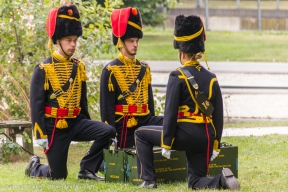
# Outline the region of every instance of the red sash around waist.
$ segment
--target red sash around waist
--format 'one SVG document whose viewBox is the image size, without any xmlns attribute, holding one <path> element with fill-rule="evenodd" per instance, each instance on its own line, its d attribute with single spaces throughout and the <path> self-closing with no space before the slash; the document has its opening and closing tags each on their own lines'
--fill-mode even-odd
<svg viewBox="0 0 288 192">
<path fill-rule="evenodd" d="M 75 108 L 71 109 L 67 108 L 57 108 L 53 107 L 45 106 L 45 115 L 48 115 L 55 118 L 57 117 L 60 118 L 74 118 L 78 116 L 81 110 L 81 108 Z"/>
<path fill-rule="evenodd" d="M 146 113 L 147 111 L 147 106 L 149 105 L 145 104 L 141 104 L 143 105 L 115 105 L 115 112 L 129 113 L 133 114 L 134 113 Z"/>
</svg>

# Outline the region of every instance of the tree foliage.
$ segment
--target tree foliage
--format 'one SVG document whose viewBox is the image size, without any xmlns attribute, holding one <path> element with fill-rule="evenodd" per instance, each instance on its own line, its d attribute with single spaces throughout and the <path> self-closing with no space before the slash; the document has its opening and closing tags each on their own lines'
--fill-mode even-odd
<svg viewBox="0 0 288 192">
<path fill-rule="evenodd" d="M 152 0 L 154 1 L 148 0 L 123 0 L 124 5 L 121 7 L 125 7 L 130 6 L 139 8 L 141 15 L 143 24 L 153 26 L 155 26 L 159 24 L 163 24 L 163 23 L 166 19 L 166 17 L 164 9 L 167 11 L 172 7 L 179 1 L 177 0 Z"/>
<path fill-rule="evenodd" d="M 17 119 L 30 120 L 29 98 L 30 80 L 34 68 L 36 64 L 51 54 L 47 46 L 48 40 L 46 33 L 46 20 L 49 10 L 60 5 L 60 1 L 36 0 L 0 0 L 0 24 L 1 28 L 0 33 L 0 114 L 0 120 Z M 92 70 L 89 74 L 90 80 L 88 83 L 89 100 L 91 105 L 90 110 L 94 116 L 93 118 L 97 119 L 99 115 L 97 104 L 99 100 L 99 73 L 101 67 L 94 65 L 92 61 L 96 60 L 100 53 L 108 53 L 112 50 L 109 16 L 113 8 L 117 8 L 121 4 L 121 0 L 106 0 L 104 8 L 95 1 L 74 0 L 74 3 L 78 6 L 83 26 L 83 37 L 79 39 L 78 51 L 75 56 L 81 58 L 86 63 L 87 71 Z"/>
</svg>

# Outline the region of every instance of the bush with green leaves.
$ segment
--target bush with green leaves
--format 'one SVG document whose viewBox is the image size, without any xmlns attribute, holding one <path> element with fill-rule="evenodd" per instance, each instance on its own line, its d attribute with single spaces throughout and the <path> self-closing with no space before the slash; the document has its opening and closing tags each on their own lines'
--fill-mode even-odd
<svg viewBox="0 0 288 192">
<path fill-rule="evenodd" d="M 46 33 L 46 21 L 49 9 L 60 6 L 59 1 L 35 0 L 25 1 L 27 0 L 4 0 L 0 2 L 0 24 L 1 28 L 0 33 L 0 53 L 1 51 L 0 60 L 0 120 L 18 119 L 23 120 L 30 120 L 29 98 L 30 80 L 33 70 L 36 64 L 50 55 L 51 53 L 47 46 L 48 40 Z M 79 10 L 83 27 L 83 37 L 79 38 L 77 51 L 75 56 L 80 58 L 86 63 L 87 69 L 92 70 L 88 84 L 89 102 L 92 106 L 90 109 L 94 119 L 99 119 L 99 108 L 96 106 L 99 101 L 99 73 L 101 70 L 101 66 L 97 66 L 94 62 L 102 53 L 109 53 L 114 47 L 111 43 L 111 37 L 109 16 L 114 8 L 118 8 L 121 4 L 121 0 L 106 0 L 104 8 L 95 1 L 89 1 L 75 0 L 74 2 L 77 6 Z"/>
<path fill-rule="evenodd" d="M 5 140 L 0 138 L 0 163 L 6 163 L 12 160 L 13 160 L 13 156 L 17 156 L 21 154 L 22 150 L 21 146 L 20 146 L 16 143 L 15 143 L 9 139 L 11 138 L 6 138 Z M 0 129 L 0 135 L 4 135 L 5 131 L 2 129 Z"/>
<path fill-rule="evenodd" d="M 0 121 L 14 119 L 31 121 L 30 112 L 29 99 L 30 81 L 35 65 L 52 54 L 47 45 L 48 39 L 46 32 L 46 21 L 49 10 L 60 5 L 60 1 L 52 0 L 53 1 L 43 0 L 2 0 L 0 3 L 0 27 L 1 25 L 0 35 Z M 74 0 L 73 3 L 77 5 L 80 13 L 83 30 L 83 36 L 79 38 L 77 49 L 75 56 L 83 60 L 86 65 L 86 70 L 89 75 L 88 86 L 88 97 L 89 111 L 92 119 L 100 120 L 99 99 L 99 81 L 103 65 L 94 62 L 99 59 L 101 54 L 108 54 L 114 52 L 116 48 L 111 42 L 111 37 L 110 14 L 114 8 L 119 8 L 121 5 L 126 6 L 129 4 L 123 4 L 122 0 L 104 0 L 100 6 L 97 1 L 79 0 Z M 154 15 L 154 9 L 160 4 L 164 4 L 170 8 L 175 0 L 158 0 L 156 1 L 124 1 L 124 3 L 131 3 L 135 6 L 140 8 L 142 15 L 143 22 L 148 24 L 153 25 L 158 17 Z M 160 100 L 160 106 L 155 110 L 159 114 L 163 109 L 163 101 Z M 8 147 L 3 148 L 8 151 L 9 147 L 14 147 L 9 141 Z"/>
<path fill-rule="evenodd" d="M 51 55 L 51 50 L 47 47 L 48 39 L 46 32 L 46 21 L 49 10 L 60 6 L 59 1 L 37 0 L 2 0 L 0 3 L 0 27 L 1 25 L 0 35 L 0 121 L 14 119 L 31 121 L 29 102 L 30 79 L 36 64 Z M 75 56 L 83 60 L 86 65 L 87 72 L 89 72 L 88 89 L 89 110 L 91 114 L 91 119 L 100 119 L 99 110 L 99 77 L 102 69 L 101 65 L 96 65 L 94 61 L 103 53 L 109 53 L 114 47 L 111 42 L 111 34 L 109 16 L 114 8 L 118 8 L 121 3 L 121 0 L 106 0 L 103 7 L 96 2 L 88 1 L 76 0 L 72 2 L 77 5 L 80 13 L 83 30 L 83 36 L 79 38 L 77 50 Z M 1 146 L 1 157 L 6 160 L 9 153 L 19 154 L 20 152 L 16 144 L 8 140 Z"/>
<path fill-rule="evenodd" d="M 156 116 L 160 115 L 164 115 L 165 106 L 165 102 L 166 96 L 165 94 L 160 94 L 160 93 L 158 89 L 155 89 L 154 93 L 153 94 L 154 98 L 155 114 Z"/>
</svg>

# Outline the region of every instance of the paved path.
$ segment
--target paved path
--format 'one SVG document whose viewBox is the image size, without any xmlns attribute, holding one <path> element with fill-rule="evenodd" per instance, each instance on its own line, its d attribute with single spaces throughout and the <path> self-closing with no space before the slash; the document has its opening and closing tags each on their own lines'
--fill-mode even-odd
<svg viewBox="0 0 288 192">
<path fill-rule="evenodd" d="M 224 62 L 218 62 L 208 61 L 208 64 L 212 72 L 227 72 L 232 73 L 230 72 L 243 73 L 267 73 L 265 74 L 272 73 L 282 74 L 284 73 L 288 74 L 288 63 L 282 63 L 270 62 L 272 63 L 264 62 L 228 62 L 222 61 Z M 146 61 L 149 63 L 152 72 L 168 72 L 174 70 L 178 67 L 182 66 L 179 61 Z M 204 61 L 199 62 L 205 67 L 206 67 L 206 65 Z"/>
<path fill-rule="evenodd" d="M 237 62 L 221 61 L 223 62 L 208 61 L 208 64 L 212 72 L 216 73 L 217 72 L 225 72 L 234 73 L 232 72 L 241 73 L 274 73 L 279 74 L 284 73 L 288 74 L 288 63 L 274 62 Z M 150 66 L 152 72 L 169 72 L 176 69 L 177 67 L 181 67 L 182 66 L 179 61 L 154 61 L 148 60 L 146 61 Z M 104 65 L 108 63 L 111 60 L 99 60 L 94 63 L 100 63 Z M 199 62 L 205 67 L 206 67 L 206 65 L 204 61 Z"/>
<path fill-rule="evenodd" d="M 264 127 L 246 128 L 225 128 L 223 131 L 222 135 L 223 137 L 228 136 L 260 136 L 274 134 L 286 134 L 288 137 L 288 126 L 286 127 Z"/>
</svg>

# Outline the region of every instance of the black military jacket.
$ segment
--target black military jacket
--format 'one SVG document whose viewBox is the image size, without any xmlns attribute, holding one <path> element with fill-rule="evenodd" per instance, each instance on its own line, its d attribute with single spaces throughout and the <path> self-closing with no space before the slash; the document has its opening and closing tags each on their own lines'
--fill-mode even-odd
<svg viewBox="0 0 288 192">
<path fill-rule="evenodd" d="M 30 98 L 30 103 L 31 117 L 34 133 L 34 138 L 37 139 L 43 138 L 47 138 L 47 131 L 45 125 L 45 106 L 48 106 L 58 108 L 82 108 L 80 113 L 83 118 L 90 118 L 88 111 L 86 82 L 87 78 L 84 67 L 84 65 L 81 61 L 74 58 L 67 59 L 54 52 L 52 56 L 53 56 L 53 65 L 52 62 L 52 57 L 47 58 L 36 65 L 31 79 Z M 68 81 L 72 70 L 72 64 L 73 62 L 77 64 L 77 69 L 76 76 L 72 85 L 74 87 L 72 95 L 66 98 L 63 96 L 61 96 L 56 99 L 50 99 L 51 94 L 56 90 L 55 86 L 61 86 Z"/>
<path fill-rule="evenodd" d="M 103 69 L 100 81 L 100 104 L 101 118 L 103 122 L 107 123 L 116 128 L 116 121 L 122 118 L 124 114 L 115 112 L 115 105 L 134 105 L 132 104 L 140 105 L 147 104 L 147 112 L 143 113 L 133 114 L 128 115 L 134 116 L 138 122 L 138 126 L 142 124 L 141 122 L 147 122 L 147 118 L 152 115 L 155 115 L 154 106 L 153 93 L 151 83 L 151 77 L 150 68 L 148 64 L 146 67 L 146 72 L 137 89 L 134 93 L 122 100 L 118 100 L 119 95 L 136 80 L 136 78 L 139 73 L 141 67 L 141 63 L 137 60 L 133 61 L 133 62 L 124 57 L 121 53 L 116 59 L 107 64 Z"/>
<path fill-rule="evenodd" d="M 196 103 L 195 96 L 195 92 L 191 88 L 193 96 L 191 97 L 189 90 L 187 77 L 178 70 L 176 70 L 171 72 L 169 78 L 166 93 L 165 111 L 164 113 L 163 132 L 162 139 L 163 143 L 160 145 L 164 148 L 171 149 L 175 136 L 177 129 L 177 124 L 182 122 L 177 122 L 178 118 L 178 112 L 181 111 L 192 112 L 190 113 L 201 115 L 202 112 L 199 108 Z M 199 86 L 199 90 L 200 90 L 206 94 L 208 98 L 214 106 L 214 110 L 212 114 L 212 119 L 213 123 L 211 123 L 215 131 L 214 149 L 220 150 L 220 141 L 222 136 L 223 124 L 223 107 L 222 96 L 220 88 L 215 74 L 211 73 L 199 64 L 194 66 L 185 66 L 194 77 Z M 185 118 L 181 120 L 185 123 Z M 186 122 L 191 122 L 188 118 Z"/>
</svg>

